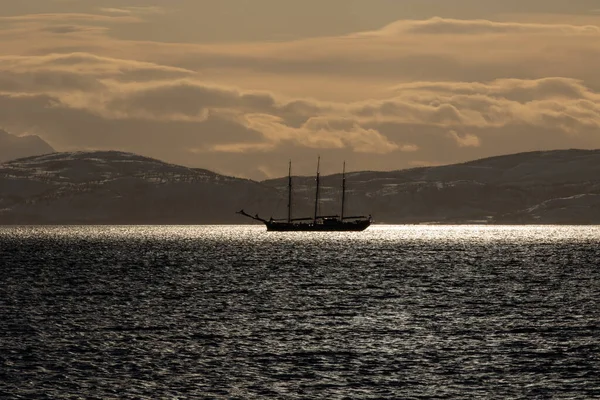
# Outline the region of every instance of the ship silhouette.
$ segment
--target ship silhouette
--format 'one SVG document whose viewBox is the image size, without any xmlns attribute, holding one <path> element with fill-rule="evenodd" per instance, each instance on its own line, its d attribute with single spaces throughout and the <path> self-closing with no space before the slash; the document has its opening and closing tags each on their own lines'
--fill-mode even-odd
<svg viewBox="0 0 600 400">
<path fill-rule="evenodd" d="M 286 219 L 268 219 L 261 218 L 258 214 L 252 215 L 242 209 L 236 213 L 257 221 L 264 223 L 268 231 L 290 232 L 293 231 L 362 231 L 368 228 L 372 221 L 371 216 L 345 216 L 346 187 L 345 162 L 344 163 L 342 177 L 342 189 L 341 214 L 328 216 L 318 215 L 320 190 L 320 156 L 317 164 L 316 183 L 314 213 L 313 217 L 293 218 L 292 211 L 292 199 L 293 193 L 291 160 L 289 164 L 288 181 L 288 214 Z"/>
</svg>

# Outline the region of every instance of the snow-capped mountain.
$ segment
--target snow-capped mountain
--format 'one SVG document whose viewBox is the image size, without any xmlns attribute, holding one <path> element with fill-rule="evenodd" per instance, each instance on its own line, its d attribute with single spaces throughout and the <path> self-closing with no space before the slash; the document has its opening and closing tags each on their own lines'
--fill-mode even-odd
<svg viewBox="0 0 600 400">
<path fill-rule="evenodd" d="M 107 151 L 97 152 L 57 153 L 14 160 L 0 165 L 0 224 L 64 224 L 68 223 L 161 224 L 249 223 L 246 219 L 234 213 L 240 209 L 266 217 L 285 217 L 287 210 L 287 177 L 260 182 L 224 176 L 205 170 L 184 167 L 129 153 Z M 347 202 L 346 215 L 372 215 L 378 223 L 600 223 L 600 150 L 565 150 L 524 153 L 495 157 L 454 165 L 385 172 L 366 171 L 347 174 Z M 309 216 L 314 212 L 314 177 L 294 177 L 293 207 L 294 217 Z M 321 215 L 335 215 L 340 213 L 341 174 L 322 177 Z"/>
<path fill-rule="evenodd" d="M 0 162 L 6 161 L 19 158 L 37 155 L 52 153 L 55 151 L 52 147 L 38 136 L 34 135 L 22 136 L 16 136 L 9 133 L 2 129 L 0 129 Z"/>
<path fill-rule="evenodd" d="M 274 190 L 252 181 L 224 176 L 206 170 L 188 168 L 129 153 L 106 151 L 94 152 L 58 153 L 15 160 L 0 165 L 0 223 L 21 224 L 85 224 L 90 223 L 123 224 L 178 224 L 229 223 L 240 222 L 233 213 L 249 203 L 265 209 L 273 205 L 267 200 L 278 197 Z"/>
<path fill-rule="evenodd" d="M 372 213 L 377 222 L 389 223 L 600 223 L 600 196 L 594 196 L 600 193 L 600 150 L 560 150 L 523 153 L 494 157 L 453 165 L 386 172 L 358 172 L 347 174 L 347 194 L 349 213 Z M 341 184 L 341 174 L 322 178 L 324 188 L 322 214 L 339 213 L 339 188 Z M 297 203 L 310 205 L 314 191 L 314 178 L 308 177 L 295 179 Z M 267 185 L 284 190 L 287 183 L 285 178 L 263 182 Z M 300 212 L 310 215 L 310 207 L 304 207 Z"/>
</svg>

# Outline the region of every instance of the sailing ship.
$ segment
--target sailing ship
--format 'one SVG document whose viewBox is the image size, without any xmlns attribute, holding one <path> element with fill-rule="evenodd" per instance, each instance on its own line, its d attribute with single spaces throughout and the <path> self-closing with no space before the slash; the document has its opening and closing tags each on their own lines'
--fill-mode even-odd
<svg viewBox="0 0 600 400">
<path fill-rule="evenodd" d="M 316 183 L 316 189 L 314 209 L 314 214 L 312 217 L 298 218 L 293 218 L 292 211 L 292 193 L 293 195 L 291 160 L 289 164 L 288 183 L 288 214 L 286 219 L 273 219 L 272 217 L 268 220 L 262 218 L 257 214 L 253 216 L 242 209 L 236 213 L 265 224 L 268 231 L 288 232 L 293 231 L 362 231 L 368 228 L 372 221 L 371 216 L 345 216 L 346 181 L 345 168 L 345 161 L 343 166 L 342 181 L 341 215 L 334 215 L 326 216 L 318 215 L 319 209 L 320 185 L 320 156 L 317 164 Z"/>
</svg>

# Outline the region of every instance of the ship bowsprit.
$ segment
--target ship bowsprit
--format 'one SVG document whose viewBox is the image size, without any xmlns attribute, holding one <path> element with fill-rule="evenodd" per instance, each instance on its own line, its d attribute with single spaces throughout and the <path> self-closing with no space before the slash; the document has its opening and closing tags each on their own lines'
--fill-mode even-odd
<svg viewBox="0 0 600 400">
<path fill-rule="evenodd" d="M 318 216 L 320 188 L 320 159 L 319 157 L 317 168 L 314 213 L 313 217 L 299 218 L 292 218 L 292 187 L 291 162 L 289 163 L 288 184 L 288 212 L 287 219 L 281 220 L 276 220 L 272 219 L 266 220 L 257 214 L 253 215 L 246 213 L 243 209 L 236 213 L 263 223 L 267 226 L 267 231 L 282 232 L 294 232 L 321 231 L 325 232 L 346 231 L 363 231 L 371 225 L 372 221 L 372 216 L 360 216 L 344 217 L 345 207 L 346 179 L 345 174 L 345 162 L 342 177 L 342 194 L 341 215 L 329 216 Z"/>
</svg>

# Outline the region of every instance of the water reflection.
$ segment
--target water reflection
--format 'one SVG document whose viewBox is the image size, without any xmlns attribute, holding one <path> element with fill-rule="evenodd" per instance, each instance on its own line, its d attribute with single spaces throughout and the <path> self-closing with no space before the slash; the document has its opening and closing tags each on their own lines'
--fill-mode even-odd
<svg viewBox="0 0 600 400">
<path fill-rule="evenodd" d="M 0 329 L 1 394 L 16 398 L 63 397 L 112 398 L 203 397 L 218 398 L 328 398 L 533 397 L 591 398 L 600 392 L 600 342 L 598 332 L 600 287 L 600 228 L 591 226 L 373 226 L 362 233 L 268 233 L 263 226 L 144 226 L 0 227 L 0 314 L 4 317 Z"/>
<path fill-rule="evenodd" d="M 365 232 L 267 232 L 263 226 L 253 225 L 225 225 L 155 226 L 30 226 L 0 227 L 0 236 L 37 237 L 73 237 L 91 239 L 111 238 L 116 239 L 137 239 L 182 240 L 198 238 L 231 241 L 284 242 L 321 241 L 338 242 L 397 241 L 410 240 L 466 242 L 479 241 L 508 241 L 527 242 L 586 241 L 600 238 L 600 226 L 526 225 L 522 226 L 512 225 L 508 226 L 496 225 L 373 225 Z"/>
</svg>

